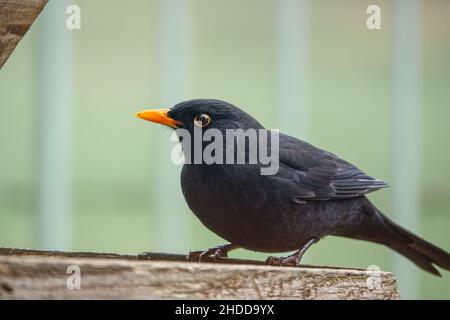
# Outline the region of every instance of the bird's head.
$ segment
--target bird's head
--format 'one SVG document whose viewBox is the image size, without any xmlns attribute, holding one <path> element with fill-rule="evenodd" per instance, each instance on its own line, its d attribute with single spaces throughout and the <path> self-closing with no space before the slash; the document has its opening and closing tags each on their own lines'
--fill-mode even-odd
<svg viewBox="0 0 450 320">
<path fill-rule="evenodd" d="M 175 129 L 182 128 L 187 130 L 192 133 L 196 127 L 205 130 L 214 128 L 219 130 L 234 129 L 259 129 L 264 127 L 258 121 L 237 107 L 224 101 L 207 99 L 198 99 L 183 102 L 176 105 L 170 109 L 146 110 L 136 114 L 136 117 L 149 121 L 165 125 Z"/>
</svg>

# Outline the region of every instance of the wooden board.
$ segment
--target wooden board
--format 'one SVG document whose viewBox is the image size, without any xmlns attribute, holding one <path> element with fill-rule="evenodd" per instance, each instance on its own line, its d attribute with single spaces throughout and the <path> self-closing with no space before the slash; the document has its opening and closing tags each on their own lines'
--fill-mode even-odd
<svg viewBox="0 0 450 320">
<path fill-rule="evenodd" d="M 138 256 L 128 255 L 115 255 L 107 254 L 106 258 L 84 253 L 77 257 L 77 253 L 60 253 L 32 251 L 25 251 L 22 256 L 19 250 L 10 250 L 2 249 L 0 253 L 0 299 L 399 299 L 394 274 L 386 272 L 373 272 L 365 270 L 313 267 L 277 267 L 247 264 L 197 263 L 180 261 L 138 260 Z M 70 290 L 67 286 L 68 278 L 74 275 L 67 271 L 70 266 L 80 269 L 81 290 Z M 176 255 L 166 255 L 175 259 Z M 154 257 L 165 257 L 161 255 Z"/>
<path fill-rule="evenodd" d="M 0 69 L 1 69 L 18 44 L 44 7 L 48 0 L 0 0 Z"/>
</svg>

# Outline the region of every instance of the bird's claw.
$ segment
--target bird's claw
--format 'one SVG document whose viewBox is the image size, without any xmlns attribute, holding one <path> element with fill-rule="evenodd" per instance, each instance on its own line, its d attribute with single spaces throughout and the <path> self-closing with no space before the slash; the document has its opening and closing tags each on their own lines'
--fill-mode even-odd
<svg viewBox="0 0 450 320">
<path fill-rule="evenodd" d="M 218 260 L 222 258 L 227 258 L 228 256 L 228 252 L 222 247 L 214 247 L 216 248 L 211 248 L 205 251 L 191 251 L 188 255 L 187 259 L 189 261 L 202 262 L 205 258 L 213 256 L 215 260 Z"/>
<path fill-rule="evenodd" d="M 296 255 L 291 255 L 287 257 L 279 257 L 269 256 L 266 260 L 265 264 L 268 265 L 272 266 L 291 267 L 299 267 L 301 264 L 301 257 L 300 257 Z"/>
<path fill-rule="evenodd" d="M 301 249 L 300 249 L 294 253 L 287 257 L 274 257 L 272 256 L 268 257 L 266 261 L 266 265 L 279 266 L 286 267 L 284 266 L 295 267 L 300 267 L 301 265 L 301 261 L 304 254 L 309 247 L 315 243 L 319 241 L 319 239 L 315 237 L 314 237 L 312 238 L 311 238 L 305 242 Z"/>
</svg>

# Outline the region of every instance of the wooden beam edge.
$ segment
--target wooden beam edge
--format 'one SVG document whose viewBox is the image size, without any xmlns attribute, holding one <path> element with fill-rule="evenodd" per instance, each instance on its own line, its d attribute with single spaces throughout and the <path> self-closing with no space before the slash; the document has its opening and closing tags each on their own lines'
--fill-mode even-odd
<svg viewBox="0 0 450 320">
<path fill-rule="evenodd" d="M 0 0 L 0 69 L 3 67 L 15 49 L 18 44 L 29 30 L 33 23 L 44 8 L 48 1 L 49 0 L 29 0 L 25 1 L 21 0 Z"/>
<path fill-rule="evenodd" d="M 42 255 L 0 255 L 0 299 L 399 299 L 394 275 L 389 272 L 372 272 L 367 270 L 302 267 L 298 268 L 240 264 L 199 263 L 180 261 L 147 261 L 124 258 L 97 258 Z M 71 266 L 80 269 L 81 290 L 72 290 L 67 287 L 67 281 L 73 276 Z"/>
</svg>

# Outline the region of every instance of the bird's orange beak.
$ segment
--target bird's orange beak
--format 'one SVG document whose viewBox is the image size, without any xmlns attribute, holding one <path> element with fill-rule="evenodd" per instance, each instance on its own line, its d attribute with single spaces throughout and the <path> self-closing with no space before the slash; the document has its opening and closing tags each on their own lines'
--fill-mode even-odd
<svg viewBox="0 0 450 320">
<path fill-rule="evenodd" d="M 182 123 L 169 117 L 168 114 L 169 109 L 160 109 L 158 110 L 147 110 L 140 112 L 136 114 L 136 117 L 149 121 L 153 122 L 172 127 L 173 128 L 178 128 L 181 124 Z"/>
</svg>

